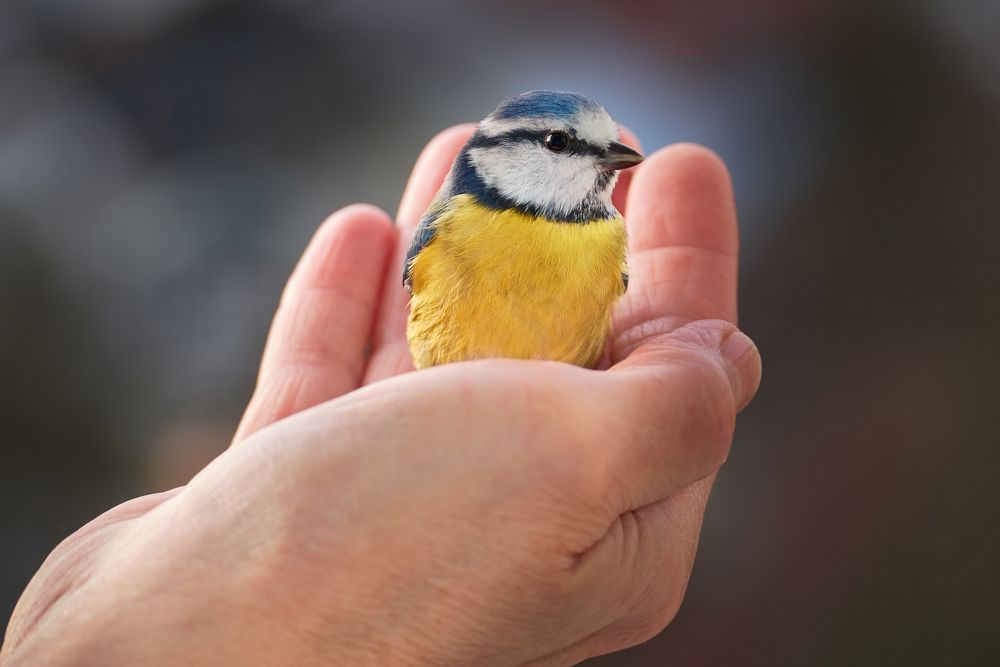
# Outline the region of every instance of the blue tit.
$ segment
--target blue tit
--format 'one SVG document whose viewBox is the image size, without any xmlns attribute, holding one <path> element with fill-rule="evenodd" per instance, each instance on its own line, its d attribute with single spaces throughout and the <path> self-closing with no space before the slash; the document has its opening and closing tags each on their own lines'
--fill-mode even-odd
<svg viewBox="0 0 1000 667">
<path fill-rule="evenodd" d="M 592 368 L 603 355 L 613 304 L 627 290 L 627 237 L 623 220 L 610 199 L 620 170 L 640 164 L 642 155 L 619 142 L 619 127 L 601 105 L 577 94 L 536 90 L 508 99 L 476 126 L 476 131 L 458 154 L 443 185 L 416 230 L 405 260 L 403 284 L 411 293 L 407 335 L 416 368 L 463 360 L 496 357 L 554 360 Z"/>
</svg>

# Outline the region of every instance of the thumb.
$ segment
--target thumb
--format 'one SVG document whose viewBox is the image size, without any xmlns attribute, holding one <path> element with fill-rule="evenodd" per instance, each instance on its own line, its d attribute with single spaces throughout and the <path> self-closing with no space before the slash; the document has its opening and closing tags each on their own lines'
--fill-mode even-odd
<svg viewBox="0 0 1000 667">
<path fill-rule="evenodd" d="M 692 354 L 711 363 L 724 373 L 730 383 L 733 403 L 737 410 L 742 410 L 753 398 L 759 387 L 762 372 L 761 357 L 754 342 L 731 322 L 724 320 L 700 320 L 689 322 L 675 318 L 664 318 L 647 323 L 633 334 L 630 340 L 620 342 L 628 351 L 628 357 L 613 367 L 613 371 L 626 373 L 663 371 L 677 363 L 683 356 Z"/>
<path fill-rule="evenodd" d="M 731 323 L 723 320 L 700 320 L 662 331 L 650 330 L 647 338 L 636 346 L 628 358 L 608 371 L 613 380 L 610 390 L 604 394 L 604 409 L 595 411 L 605 416 L 605 426 L 612 430 L 599 438 L 603 462 L 615 484 L 614 509 L 616 513 L 632 510 L 666 498 L 686 486 L 715 472 L 727 458 L 732 439 L 737 411 L 751 400 L 760 382 L 761 362 L 755 344 Z"/>
</svg>

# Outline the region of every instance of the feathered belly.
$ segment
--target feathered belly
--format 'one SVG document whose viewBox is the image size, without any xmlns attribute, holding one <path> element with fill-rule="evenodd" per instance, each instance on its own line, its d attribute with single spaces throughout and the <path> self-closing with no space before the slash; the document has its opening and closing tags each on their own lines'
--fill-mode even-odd
<svg viewBox="0 0 1000 667">
<path fill-rule="evenodd" d="M 558 223 L 510 211 L 496 211 L 469 203 L 439 220 L 435 239 L 414 258 L 411 268 L 413 295 L 407 333 L 417 368 L 467 359 L 498 357 L 556 360 L 590 367 L 601 358 L 608 329 L 612 304 L 623 291 L 622 276 L 626 239 L 621 218 L 581 223 Z"/>
</svg>

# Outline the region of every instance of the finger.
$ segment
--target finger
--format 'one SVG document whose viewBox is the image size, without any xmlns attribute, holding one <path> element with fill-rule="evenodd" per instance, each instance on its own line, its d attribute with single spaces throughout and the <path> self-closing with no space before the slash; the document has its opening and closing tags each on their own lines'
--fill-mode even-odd
<svg viewBox="0 0 1000 667">
<path fill-rule="evenodd" d="M 648 341 L 626 360 L 605 373 L 591 374 L 592 383 L 578 388 L 569 399 L 573 402 L 574 421 L 582 424 L 584 436 L 576 456 L 588 474 L 582 491 L 609 522 L 619 515 L 659 501 L 718 470 L 728 455 L 738 410 L 755 394 L 760 378 L 760 360 L 755 345 L 733 325 L 722 320 L 698 321 Z"/>
<path fill-rule="evenodd" d="M 738 235 L 731 183 L 725 166 L 715 154 L 699 146 L 682 144 L 659 150 L 639 166 L 631 184 L 628 198 L 630 249 L 629 263 L 630 277 L 629 291 L 616 308 L 613 320 L 612 361 L 620 361 L 645 340 L 692 320 L 717 318 L 735 322 L 737 313 L 736 299 Z"/>
<path fill-rule="evenodd" d="M 433 138 L 419 156 L 404 192 L 397 216 L 397 230 L 394 252 L 386 269 L 379 313 L 373 337 L 373 353 L 364 379 L 369 382 L 413 369 L 405 334 L 409 296 L 402 284 L 403 264 L 413 231 L 439 189 L 455 157 L 476 128 L 473 124 L 463 124 L 446 129 Z"/>
<path fill-rule="evenodd" d="M 235 437 L 234 443 L 275 421 L 343 394 L 359 386 L 366 362 L 366 355 L 384 273 L 394 238 L 391 220 L 383 211 L 367 205 L 354 205 L 338 211 L 317 231 L 286 286 L 268 338 L 255 391 Z"/>
<path fill-rule="evenodd" d="M 615 207 L 623 216 L 626 214 L 627 198 L 630 186 L 636 169 L 626 169 L 619 172 L 619 176 L 613 193 L 612 200 Z M 620 138 L 621 142 L 642 153 L 642 147 L 638 138 L 631 130 L 624 126 L 620 126 Z"/>
</svg>

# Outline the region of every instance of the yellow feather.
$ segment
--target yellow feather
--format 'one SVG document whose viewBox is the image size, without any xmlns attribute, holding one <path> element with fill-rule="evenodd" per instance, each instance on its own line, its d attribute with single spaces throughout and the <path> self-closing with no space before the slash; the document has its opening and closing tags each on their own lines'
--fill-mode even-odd
<svg viewBox="0 0 1000 667">
<path fill-rule="evenodd" d="M 622 274 L 627 242 L 622 217 L 581 223 L 556 222 L 511 210 L 500 211 L 477 204 L 470 195 L 459 195 L 451 199 L 437 221 L 435 238 L 415 256 L 411 263 L 412 297 L 407 333 L 414 361 L 418 368 L 467 359 L 494 357 L 555 360 L 590 367 L 601 360 L 613 303 L 623 293 Z"/>
</svg>

